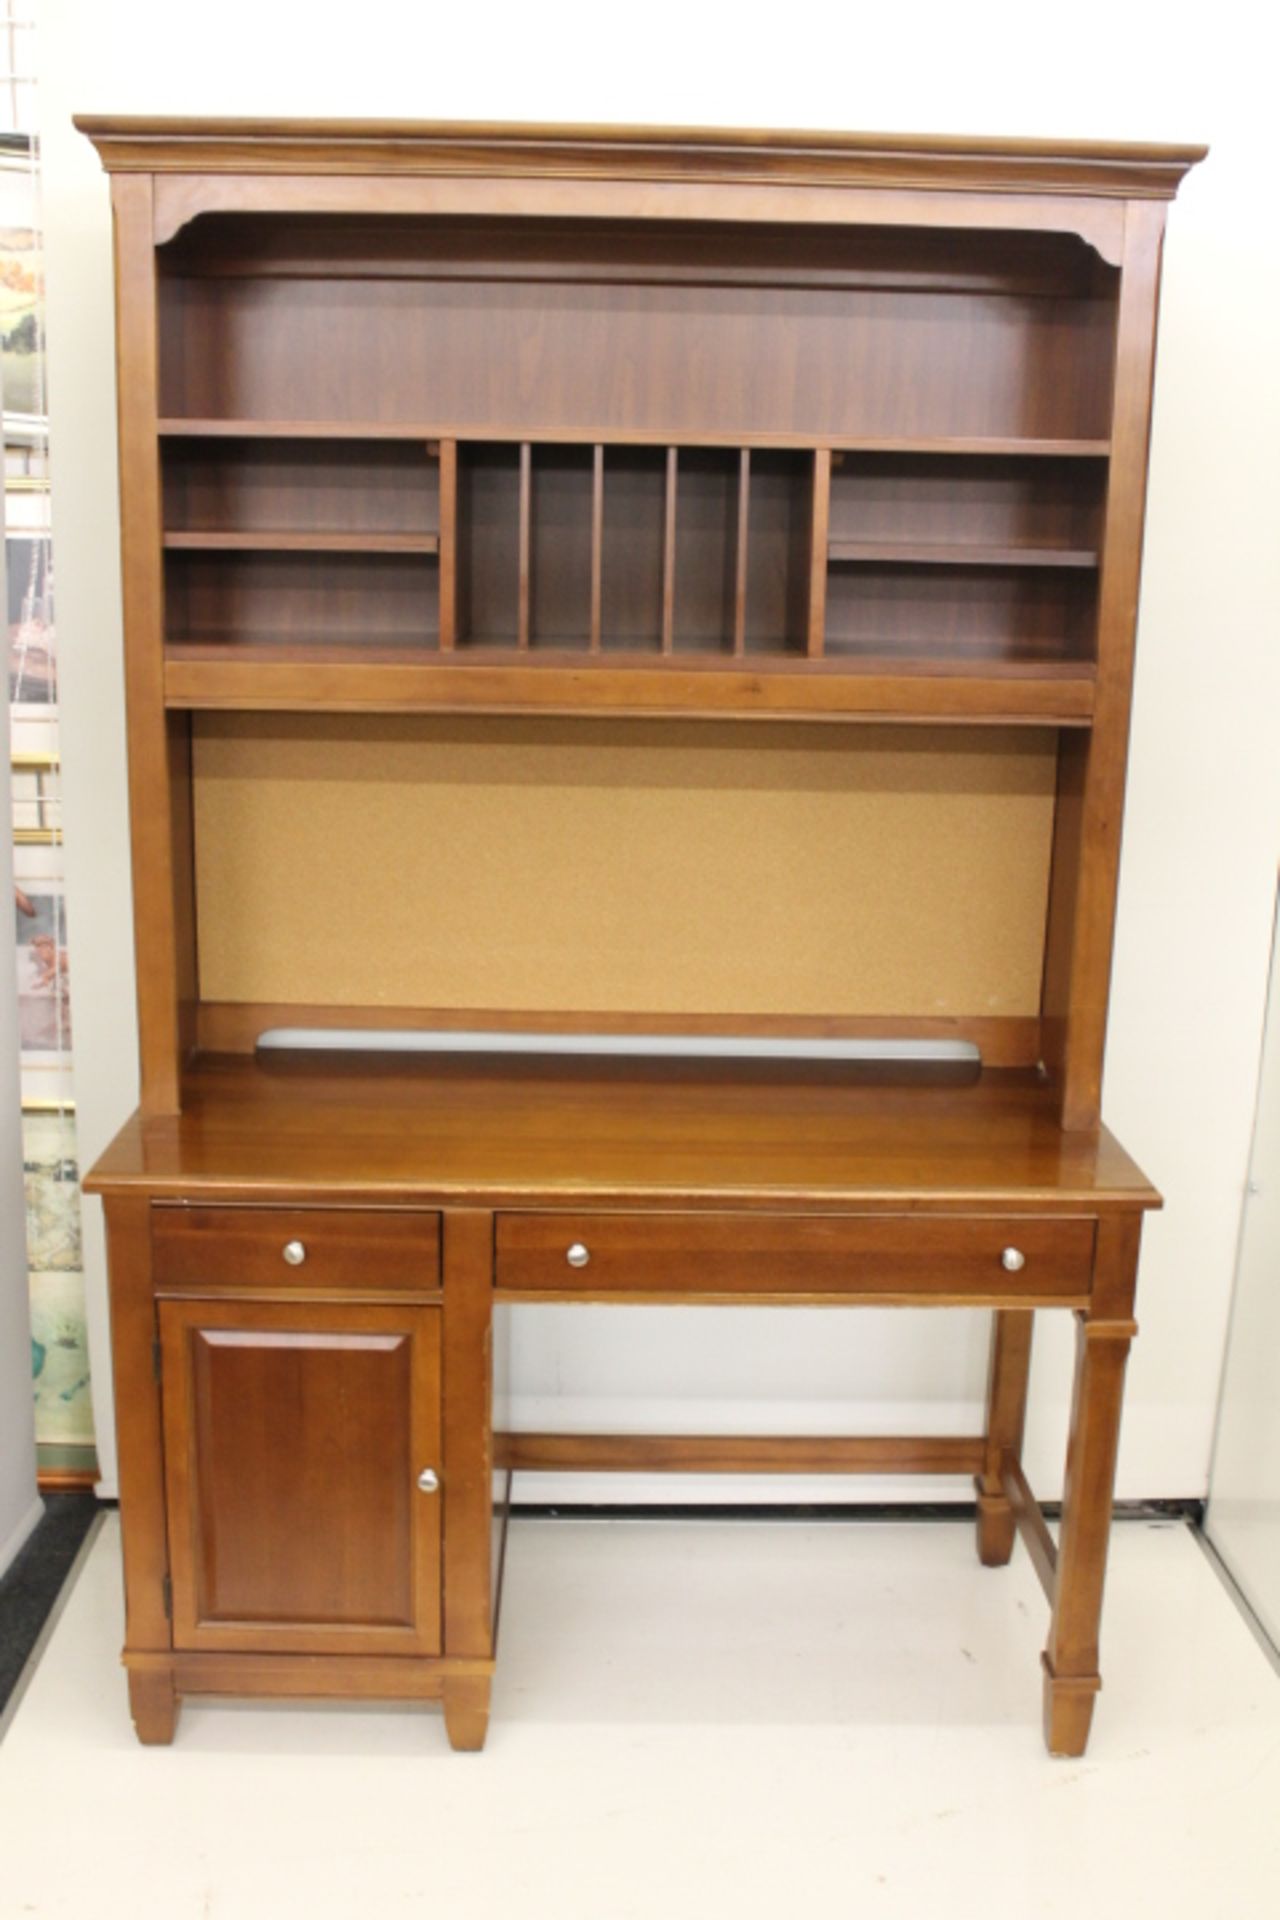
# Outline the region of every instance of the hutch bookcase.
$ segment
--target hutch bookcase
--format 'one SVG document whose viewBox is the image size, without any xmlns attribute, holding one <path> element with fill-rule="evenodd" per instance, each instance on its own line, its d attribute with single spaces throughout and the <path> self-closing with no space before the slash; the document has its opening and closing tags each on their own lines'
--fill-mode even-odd
<svg viewBox="0 0 1280 1920">
<path fill-rule="evenodd" d="M 110 173 L 115 224 L 125 647 L 142 1103 L 86 1183 L 107 1204 L 128 1612 L 125 1660 L 139 1737 L 168 1741 L 184 1693 L 440 1697 L 454 1746 L 483 1743 L 493 1663 L 503 1488 L 520 1468 L 955 1472 L 976 1482 L 980 1558 L 1001 1565 L 1021 1532 L 1051 1602 L 1043 1690 L 1050 1751 L 1083 1752 L 1098 1687 L 1098 1623 L 1141 1220 L 1159 1198 L 1099 1120 L 1139 572 L 1160 253 L 1166 205 L 1202 149 L 653 129 L 81 119 Z M 780 1439 L 493 1431 L 492 1309 L 504 1300 L 986 1306 L 994 1321 L 984 1426 L 958 1437 Z M 1035 1310 L 1071 1312 L 1079 1330 L 1064 1511 L 1055 1542 L 1020 1465 Z M 771 1057 L 778 1039 L 893 1042 L 878 1061 Z M 489 1053 L 389 1052 L 378 1035 L 510 1035 Z M 597 1032 L 630 1042 L 630 1057 L 572 1057 L 562 1039 Z M 260 1045 L 295 1030 L 343 1030 L 345 1050 Z M 755 1052 L 678 1053 L 737 1037 Z"/>
</svg>

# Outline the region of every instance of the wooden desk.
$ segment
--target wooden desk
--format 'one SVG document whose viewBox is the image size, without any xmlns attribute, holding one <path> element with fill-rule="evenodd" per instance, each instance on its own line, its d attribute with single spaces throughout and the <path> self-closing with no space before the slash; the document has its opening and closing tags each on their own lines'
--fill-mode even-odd
<svg viewBox="0 0 1280 1920">
<path fill-rule="evenodd" d="M 1051 1750 L 1082 1751 L 1098 1683 L 1098 1614 L 1141 1216 L 1157 1196 L 1099 1124 L 1165 208 L 1203 148 L 690 129 L 90 119 L 115 216 L 122 548 L 141 1108 L 86 1184 L 107 1198 L 132 1701 L 141 1738 L 168 1740 L 182 1692 L 439 1696 L 456 1746 L 482 1742 L 494 1645 L 493 1476 L 520 1467 L 957 1471 L 977 1481 L 981 1557 L 1004 1562 L 1020 1528 L 1053 1604 L 1044 1683 Z M 983 1433 L 893 1440 L 494 1435 L 488 1357 L 494 1299 L 986 1306 L 996 1317 Z M 254 1051 L 264 1030 L 303 1027 L 686 1035 L 960 1039 L 989 1071 L 945 1084 L 843 1070 L 516 1062 L 268 1066 Z M 1033 1311 L 1071 1311 L 1080 1328 L 1064 1521 L 1056 1553 L 1019 1464 Z"/>
<path fill-rule="evenodd" d="M 1005 1564 L 1020 1529 L 1052 1605 L 1044 1676 L 1045 1736 L 1053 1753 L 1083 1752 L 1099 1681 L 1097 1640 L 1124 1363 L 1129 1349 L 1141 1215 L 1159 1198 L 1109 1133 L 1063 1134 L 1047 1087 L 1033 1074 L 872 1068 L 492 1058 L 393 1063 L 266 1056 L 210 1060 L 190 1079 L 181 1116 L 129 1122 L 88 1183 L 107 1197 L 122 1460 L 131 1701 L 142 1739 L 171 1739 L 178 1695 L 201 1692 L 441 1697 L 452 1743 L 478 1747 L 486 1728 L 500 1557 L 491 1543 L 494 1480 L 515 1469 L 958 1473 L 975 1479 L 982 1561 Z M 494 1434 L 490 1416 L 491 1307 L 498 1301 L 989 1307 L 995 1319 L 984 1431 L 950 1437 L 805 1438 Z M 1056 1551 L 1025 1479 L 1020 1457 L 1034 1310 L 1049 1307 L 1076 1315 L 1078 1343 L 1064 1513 Z"/>
</svg>

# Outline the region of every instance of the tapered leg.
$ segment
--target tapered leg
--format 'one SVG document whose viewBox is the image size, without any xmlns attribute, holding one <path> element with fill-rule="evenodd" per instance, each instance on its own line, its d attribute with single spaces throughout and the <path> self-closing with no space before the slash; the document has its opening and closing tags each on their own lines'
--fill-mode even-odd
<svg viewBox="0 0 1280 1920">
<path fill-rule="evenodd" d="M 1034 1315 L 1031 1310 L 998 1310 L 993 1317 L 986 1411 L 984 1464 L 982 1474 L 975 1479 L 977 1506 L 977 1547 L 982 1564 L 993 1567 L 1008 1564 L 1016 1532 L 1013 1511 L 1001 1481 L 1001 1464 L 1006 1453 L 1020 1458 L 1024 1431 Z"/>
<path fill-rule="evenodd" d="M 491 1537 L 493 1510 L 493 1456 L 491 1411 L 493 1214 L 484 1211 L 459 1209 L 445 1211 L 443 1253 L 445 1353 L 444 1386 L 445 1471 L 444 1597 L 444 1652 L 450 1656 L 486 1662 L 493 1652 L 493 1607 L 491 1569 Z M 479 1751 L 484 1745 L 489 1717 L 490 1679 L 487 1673 L 446 1677 L 442 1690 L 444 1717 L 451 1747 L 460 1751 Z"/>
<path fill-rule="evenodd" d="M 467 1675 L 446 1679 L 443 1683 L 443 1708 L 447 1734 L 452 1748 L 457 1751 L 480 1751 L 484 1746 L 488 1726 L 491 1682 L 488 1676 Z"/>
<path fill-rule="evenodd" d="M 1141 1218 L 1105 1221 L 1099 1224 L 1093 1302 L 1089 1313 L 1078 1317 L 1074 1389 L 1051 1625 L 1043 1658 L 1045 1740 L 1051 1754 L 1073 1757 L 1083 1754 L 1088 1740 L 1096 1695 L 1101 1685 L 1099 1670 L 1099 1627 L 1109 1539 L 1125 1369 L 1135 1325 L 1131 1317 Z"/>
<path fill-rule="evenodd" d="M 491 1546 L 493 1515 L 493 1457 L 491 1421 L 493 1214 L 462 1209 L 445 1212 L 443 1255 L 444 1315 L 444 1652 L 450 1656 L 484 1660 L 491 1656 L 493 1644 Z"/>
<path fill-rule="evenodd" d="M 171 1673 L 157 1671 L 135 1671 L 128 1674 L 130 1707 L 138 1741 L 146 1745 L 167 1745 L 173 1743 L 176 1727 L 178 1700 Z"/>
<path fill-rule="evenodd" d="M 126 1621 L 126 1655 L 157 1663 L 129 1669 L 130 1700 L 138 1738 L 146 1744 L 168 1744 L 173 1737 L 177 1704 L 167 1663 L 173 1636 L 166 1606 L 168 1564 L 161 1390 L 155 1368 L 156 1309 L 152 1291 L 150 1200 L 144 1195 L 113 1195 L 106 1204 L 110 1272 L 111 1334 L 116 1409 Z"/>
</svg>

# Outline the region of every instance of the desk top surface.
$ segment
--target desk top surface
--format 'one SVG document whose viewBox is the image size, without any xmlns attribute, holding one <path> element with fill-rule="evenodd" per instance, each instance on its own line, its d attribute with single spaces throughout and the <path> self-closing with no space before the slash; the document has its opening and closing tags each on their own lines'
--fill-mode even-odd
<svg viewBox="0 0 1280 1920">
<path fill-rule="evenodd" d="M 159 1198 L 346 1201 L 397 1205 L 722 1207 L 905 1211 L 971 1207 L 1076 1212 L 1159 1206 L 1159 1195 L 1109 1132 L 1062 1133 L 1051 1092 L 1034 1074 L 820 1064 L 476 1057 L 433 1059 L 281 1055 L 208 1058 L 189 1076 L 180 1117 L 129 1120 L 84 1183 L 89 1192 L 145 1191 Z"/>
</svg>

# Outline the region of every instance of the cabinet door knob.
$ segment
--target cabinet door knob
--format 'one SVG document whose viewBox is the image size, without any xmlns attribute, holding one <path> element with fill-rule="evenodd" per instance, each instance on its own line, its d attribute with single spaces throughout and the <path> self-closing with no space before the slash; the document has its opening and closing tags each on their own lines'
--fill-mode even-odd
<svg viewBox="0 0 1280 1920">
<path fill-rule="evenodd" d="M 295 1239 L 287 1242 L 283 1248 L 283 1258 L 288 1265 L 295 1267 L 300 1266 L 306 1260 L 306 1247 L 300 1240 Z"/>
<path fill-rule="evenodd" d="M 430 1494 L 439 1491 L 440 1481 L 437 1472 L 430 1467 L 425 1467 L 417 1477 L 417 1485 L 420 1491 Z"/>
<path fill-rule="evenodd" d="M 1024 1253 L 1018 1248 L 1014 1246 L 1009 1246 L 1004 1249 L 1001 1255 L 1001 1265 L 1007 1271 L 1013 1273 L 1020 1272 L 1024 1267 L 1026 1262 Z"/>
<path fill-rule="evenodd" d="M 580 1242 L 574 1242 L 568 1249 L 566 1255 L 567 1262 L 573 1267 L 579 1269 L 583 1268 L 589 1263 L 590 1255 L 587 1246 Z"/>
</svg>

